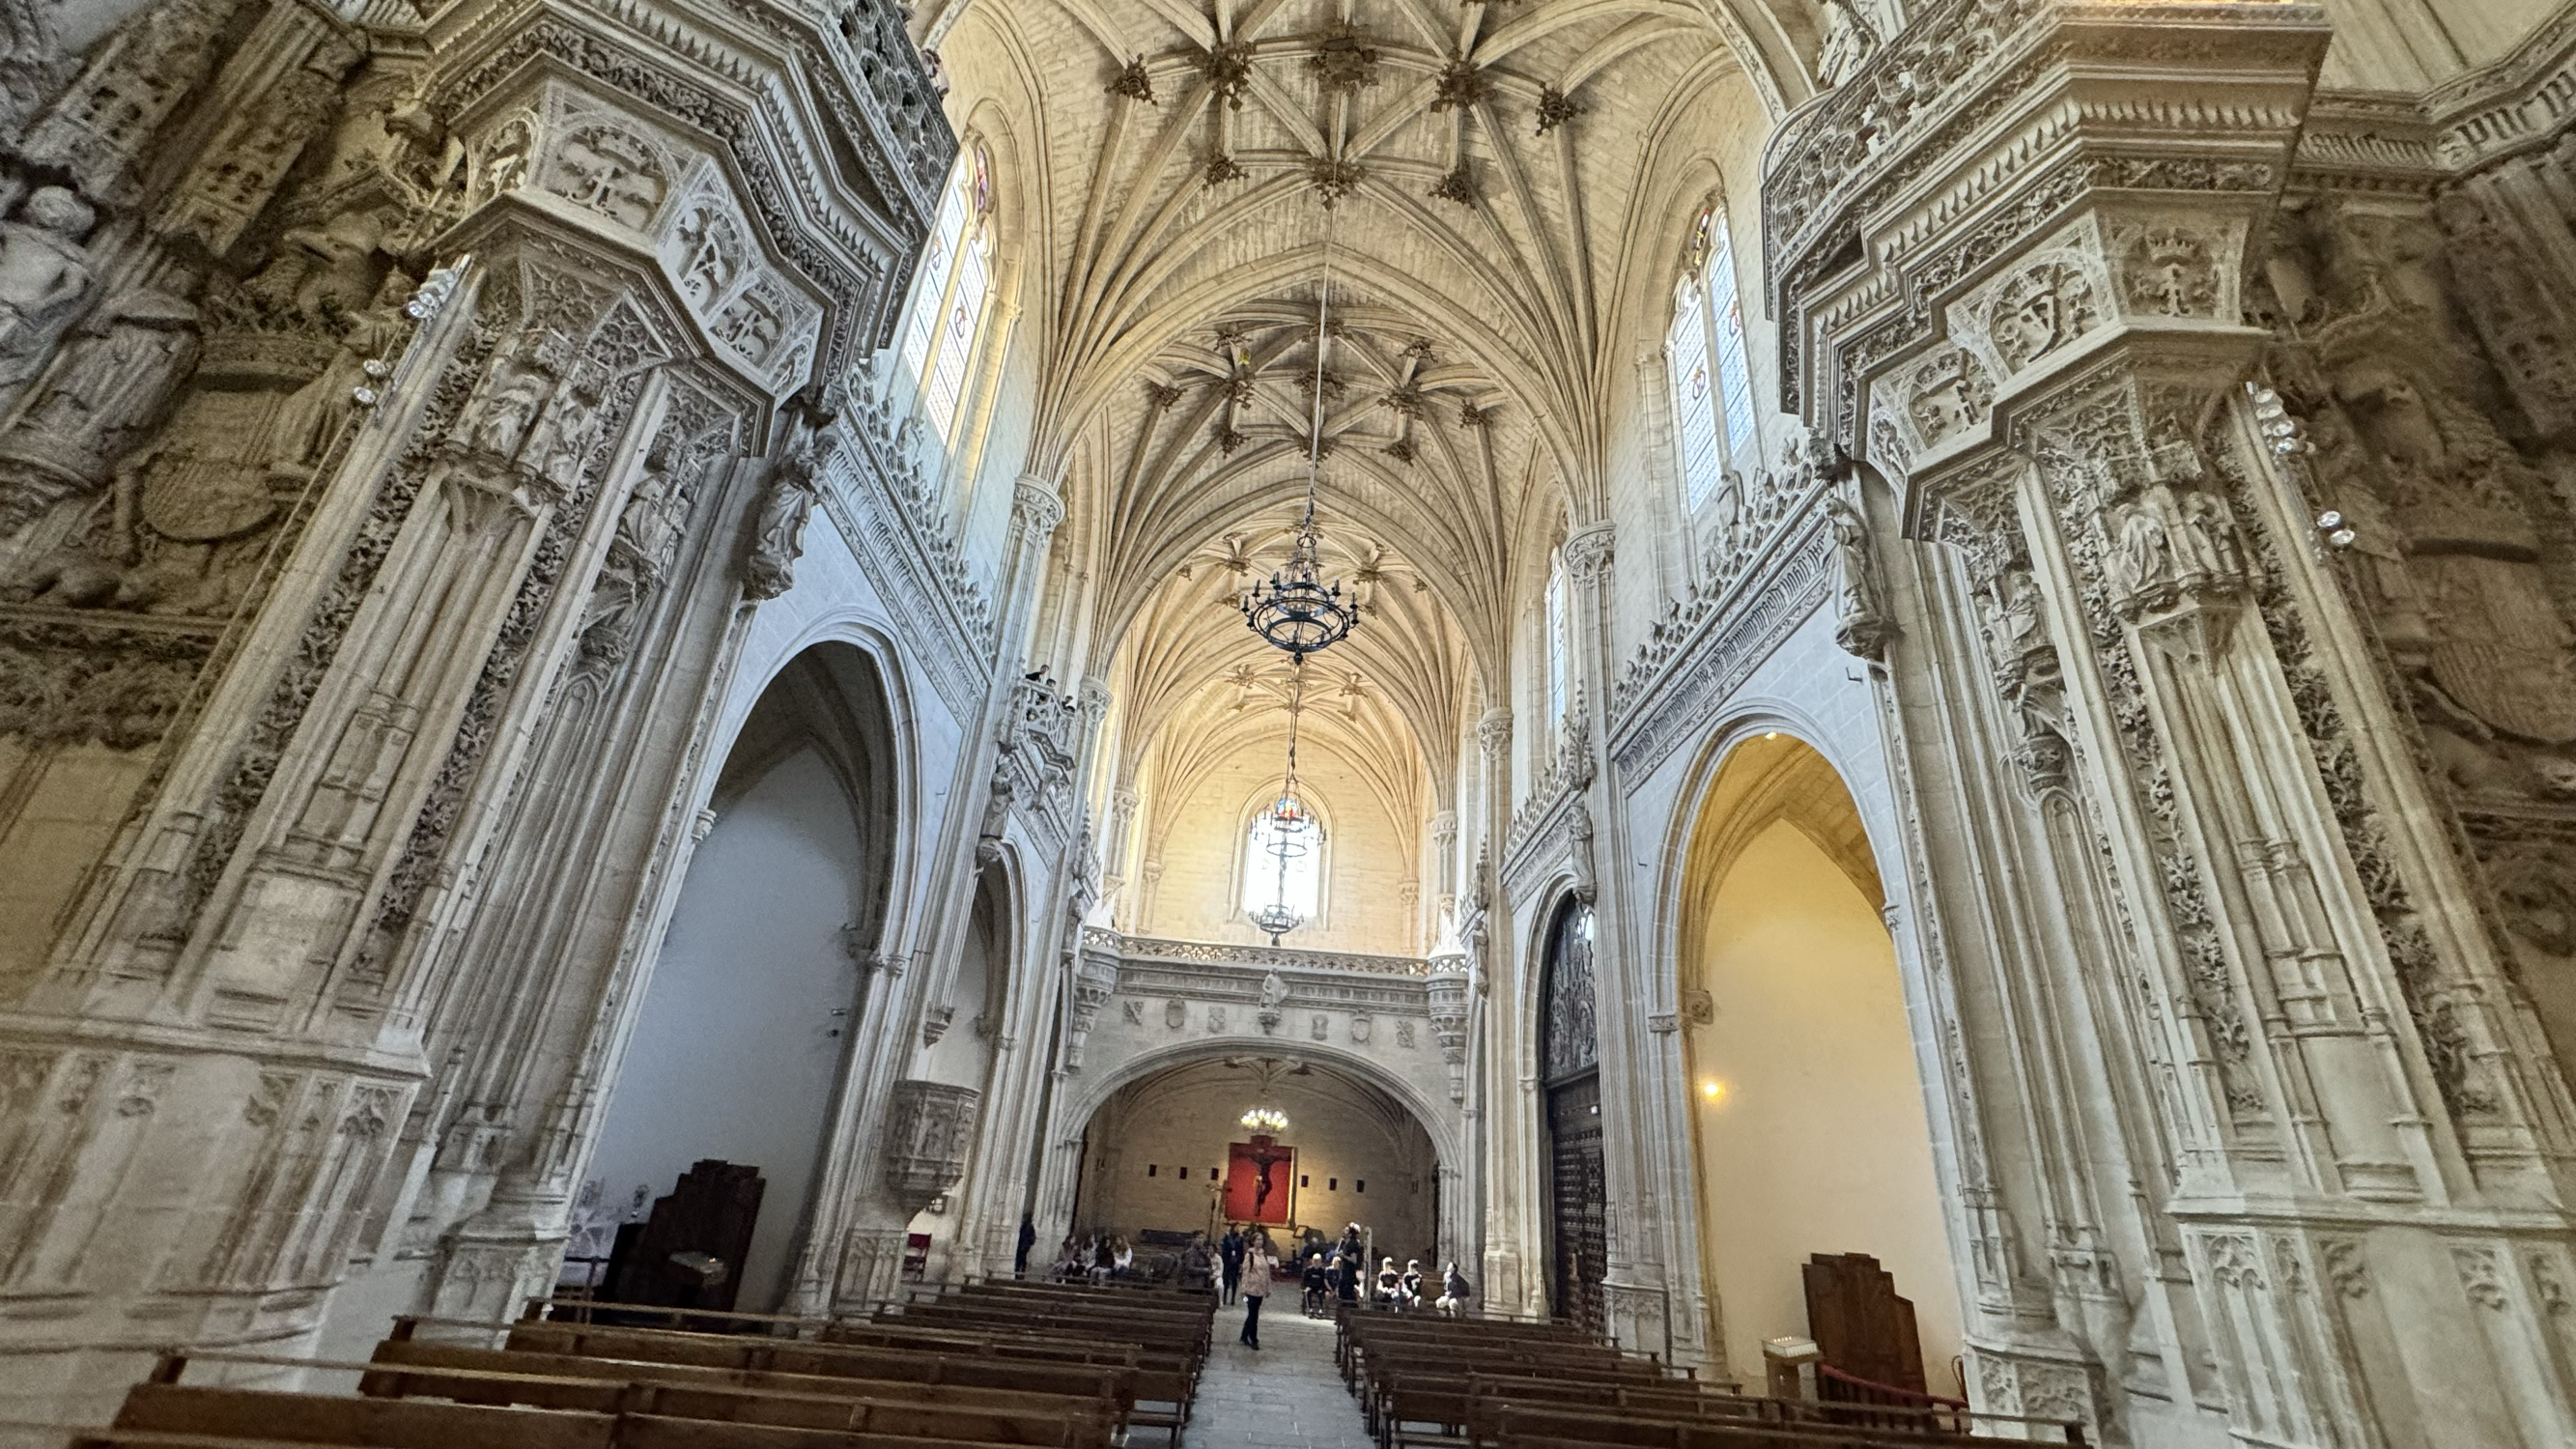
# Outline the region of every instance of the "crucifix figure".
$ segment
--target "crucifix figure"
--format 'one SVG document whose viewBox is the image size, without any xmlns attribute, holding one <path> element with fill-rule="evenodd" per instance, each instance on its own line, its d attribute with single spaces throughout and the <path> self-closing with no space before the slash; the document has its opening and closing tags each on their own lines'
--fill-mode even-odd
<svg viewBox="0 0 2576 1449">
<path fill-rule="evenodd" d="M 1250 1160 L 1260 1173 L 1255 1186 L 1254 1222 L 1265 1221 L 1266 1202 L 1273 1190 L 1273 1168 L 1289 1160 L 1290 1153 L 1278 1147 L 1274 1138 L 1266 1134 L 1255 1134 L 1250 1141 Z"/>
</svg>

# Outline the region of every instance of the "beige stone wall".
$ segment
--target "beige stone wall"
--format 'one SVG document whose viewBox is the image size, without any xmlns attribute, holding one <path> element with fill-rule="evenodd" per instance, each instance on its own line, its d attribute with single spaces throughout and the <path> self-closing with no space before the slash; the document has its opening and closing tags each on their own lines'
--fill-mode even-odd
<svg viewBox="0 0 2576 1449">
<path fill-rule="evenodd" d="M 1403 954 L 1418 950 L 1417 926 L 1400 893 L 1401 882 L 1413 876 L 1412 855 L 1419 828 L 1404 830 L 1343 757 L 1310 744 L 1301 754 L 1301 779 L 1327 828 L 1322 914 L 1282 942 L 1302 949 Z M 1240 912 L 1242 836 L 1255 803 L 1278 789 L 1282 755 L 1246 749 L 1200 779 L 1177 806 L 1160 804 L 1163 874 L 1149 919 L 1139 923 L 1140 933 L 1247 945 L 1267 941 Z"/>
<path fill-rule="evenodd" d="M 1212 1189 L 1220 1185 L 1230 1143 L 1248 1139 L 1238 1117 L 1256 1103 L 1281 1108 L 1292 1123 L 1279 1142 L 1294 1150 L 1292 1212 L 1296 1229 L 1311 1225 L 1331 1237 L 1354 1220 L 1375 1236 L 1381 1252 L 1403 1259 L 1433 1252 L 1436 1153 L 1423 1129 L 1372 1091 L 1324 1067 L 1263 1082 L 1254 1070 L 1214 1062 L 1192 1065 L 1136 1083 L 1120 1092 L 1093 1117 L 1087 1134 L 1083 1183 L 1075 1220 L 1082 1230 L 1132 1234 L 1140 1228 L 1194 1229 L 1212 1222 Z M 1273 1238 L 1284 1246 L 1289 1234 L 1273 1228 Z"/>
</svg>

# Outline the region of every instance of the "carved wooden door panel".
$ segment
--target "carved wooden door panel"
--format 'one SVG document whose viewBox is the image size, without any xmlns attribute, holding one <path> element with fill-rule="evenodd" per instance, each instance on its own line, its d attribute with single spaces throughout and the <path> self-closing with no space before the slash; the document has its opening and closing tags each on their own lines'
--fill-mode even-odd
<svg viewBox="0 0 2576 1449">
<path fill-rule="evenodd" d="M 1604 1327 L 1602 1281 L 1606 1264 L 1606 1190 L 1599 1114 L 1599 1080 L 1597 1072 L 1548 1091 L 1548 1105 L 1551 1158 L 1550 1310 L 1596 1333 Z"/>
<path fill-rule="evenodd" d="M 1561 908 L 1548 939 L 1542 984 L 1539 1058 L 1549 1143 L 1549 1274 L 1551 1311 L 1597 1333 L 1604 1327 L 1602 1280 L 1606 1271 L 1606 1181 L 1603 1164 L 1598 1045 L 1592 954 L 1593 918 L 1589 904 L 1570 900 Z"/>
</svg>

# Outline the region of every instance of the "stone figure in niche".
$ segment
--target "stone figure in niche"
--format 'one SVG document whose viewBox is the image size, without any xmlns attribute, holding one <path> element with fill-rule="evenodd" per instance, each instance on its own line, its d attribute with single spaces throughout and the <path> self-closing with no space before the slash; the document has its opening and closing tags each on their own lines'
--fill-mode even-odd
<svg viewBox="0 0 2576 1449">
<path fill-rule="evenodd" d="M 792 586 L 794 565 L 801 556 L 803 534 L 818 494 L 821 475 L 842 442 L 828 415 L 801 406 L 754 524 L 746 570 L 745 592 L 754 600 L 776 597 Z"/>
<path fill-rule="evenodd" d="M 596 390 L 578 381 L 558 391 L 530 432 L 522 458 L 536 473 L 560 489 L 569 490 L 576 484 L 602 418 L 602 399 Z"/>
<path fill-rule="evenodd" d="M 484 397 L 465 425 L 467 445 L 475 450 L 506 459 L 515 454 L 546 400 L 553 381 L 530 356 L 502 359 L 486 382 Z"/>
<path fill-rule="evenodd" d="M 1330 1018 L 1324 1014 L 1318 1013 L 1312 1015 L 1310 1021 L 1310 1039 L 1318 1041 L 1326 1040 L 1329 1034 Z"/>
<path fill-rule="evenodd" d="M 1884 659 L 1892 624 L 1882 601 L 1867 542 L 1865 519 L 1856 505 L 1838 492 L 1827 495 L 1825 507 L 1835 546 L 1839 569 L 1836 639 L 1841 648 L 1857 656 L 1874 660 Z"/>
<path fill-rule="evenodd" d="M 16 218 L 0 223 L 0 406 L 36 373 L 92 288 L 94 278 L 83 242 L 95 218 L 92 209 L 65 187 L 49 186 L 36 189 L 21 203 Z"/>
<path fill-rule="evenodd" d="M 1354 1045 L 1366 1045 L 1370 1039 L 1372 1020 L 1367 1014 L 1356 1014 L 1350 1018 L 1349 1030 L 1350 1040 Z"/>
<path fill-rule="evenodd" d="M 599 577 L 586 604 L 581 647 L 585 657 L 611 664 L 625 657 L 644 595 L 660 579 L 678 545 L 681 518 L 689 504 L 685 491 L 672 475 L 672 464 L 665 447 L 657 446 L 647 457 L 630 490 Z"/>
<path fill-rule="evenodd" d="M 1275 970 L 1265 974 L 1260 990 L 1260 1004 L 1266 1008 L 1276 1008 L 1282 1005 L 1289 994 L 1287 985 Z"/>
<path fill-rule="evenodd" d="M 75 331 L 0 443 L 0 536 L 4 536 L 63 499 L 97 492 L 107 484 L 115 466 L 146 432 L 157 426 L 171 397 L 193 367 L 199 350 L 197 308 L 186 299 L 165 291 L 144 288 L 109 298 Z"/>
<path fill-rule="evenodd" d="M 355 390 L 366 382 L 366 363 L 384 358 L 400 340 L 406 327 L 403 307 L 415 284 L 407 272 L 390 270 L 362 310 L 343 312 L 326 296 L 321 313 L 339 318 L 337 346 L 323 370 L 304 383 L 280 406 L 271 423 L 267 449 L 272 472 L 301 479 L 322 462 L 353 410 Z"/>
<path fill-rule="evenodd" d="M 1226 1013 L 1223 1005 L 1213 1005 L 1208 1008 L 1207 1019 L 1207 1029 L 1213 1033 L 1223 1033 L 1226 1029 Z"/>
<path fill-rule="evenodd" d="M 2129 588 L 2154 606 L 2162 607 L 2178 595 L 2232 582 L 2241 576 L 2242 560 L 2224 503 L 2201 490 L 2178 490 L 2164 481 L 2148 483 L 2130 500 L 2115 507 L 2115 537 Z"/>
</svg>

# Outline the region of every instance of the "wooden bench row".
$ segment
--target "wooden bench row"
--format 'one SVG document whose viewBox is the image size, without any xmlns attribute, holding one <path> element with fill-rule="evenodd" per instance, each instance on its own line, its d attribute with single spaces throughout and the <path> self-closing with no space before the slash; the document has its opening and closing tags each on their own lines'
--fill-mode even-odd
<svg viewBox="0 0 2576 1449">
<path fill-rule="evenodd" d="M 943 1299 L 971 1310 L 890 1313 L 879 1320 L 798 1320 L 775 1315 L 668 1313 L 610 1305 L 538 1305 L 537 1313 L 626 1320 L 612 1323 L 539 1316 L 510 1326 L 499 1348 L 430 1341 L 417 1333 L 426 1320 L 402 1320 L 364 1365 L 174 1351 L 129 1396 L 112 1427 L 76 1438 L 75 1449 L 261 1449 L 265 1446 L 361 1446 L 365 1449 L 983 1449 L 983 1445 L 1112 1449 L 1132 1426 L 1161 1425 L 1177 1445 L 1207 1340 L 1213 1303 L 1103 1299 L 1057 1292 L 964 1291 Z M 354 1372 L 355 1396 L 182 1381 L 192 1361 Z"/>
<path fill-rule="evenodd" d="M 1346 1311 L 1336 1341 L 1347 1379 L 1382 1449 L 1472 1446 L 1476 1449 L 1579 1449 L 1616 1445 L 1671 1449 L 1975 1449 L 2040 1439 L 2083 1444 L 2081 1425 L 1924 1409 L 1821 1403 L 1743 1395 L 1733 1383 L 1703 1383 L 1642 1356 L 1625 1354 L 1561 1324 L 1499 1324 L 1376 1314 Z M 1968 1431 L 1961 1420 L 2014 1431 L 2010 1440 Z"/>
</svg>

